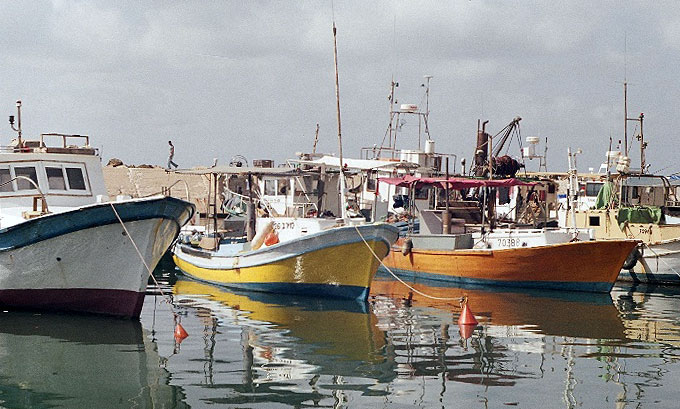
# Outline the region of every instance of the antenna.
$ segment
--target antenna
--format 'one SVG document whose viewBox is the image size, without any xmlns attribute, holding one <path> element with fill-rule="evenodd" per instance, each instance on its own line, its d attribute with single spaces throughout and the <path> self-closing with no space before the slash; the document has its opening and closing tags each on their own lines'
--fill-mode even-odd
<svg viewBox="0 0 680 409">
<path fill-rule="evenodd" d="M 315 154 L 318 141 L 319 129 L 319 125 L 317 122 L 316 127 L 315 137 L 314 141 L 312 153 Z"/>
</svg>

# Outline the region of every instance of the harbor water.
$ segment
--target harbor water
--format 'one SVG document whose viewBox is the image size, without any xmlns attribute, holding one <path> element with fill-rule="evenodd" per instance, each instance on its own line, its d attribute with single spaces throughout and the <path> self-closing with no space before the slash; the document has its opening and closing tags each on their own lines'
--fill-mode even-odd
<svg viewBox="0 0 680 409">
<path fill-rule="evenodd" d="M 232 291 L 185 279 L 166 263 L 154 272 L 159 285 L 150 284 L 140 322 L 91 316 L 7 311 L 0 315 L 0 408 L 183 408 L 187 407 L 284 408 L 328 407 L 334 408 L 677 408 L 680 401 L 680 289 L 668 287 L 644 288 L 620 284 L 609 294 L 510 291 L 497 289 L 447 287 L 435 282 L 409 282 L 410 289 L 387 275 L 379 274 L 367 303 Z M 461 296 L 465 296 L 480 325 L 469 328 L 458 328 Z M 172 335 L 178 319 L 189 335 L 179 344 Z M 174 319 L 171 306 L 161 292 L 173 298 L 177 315 Z"/>
</svg>

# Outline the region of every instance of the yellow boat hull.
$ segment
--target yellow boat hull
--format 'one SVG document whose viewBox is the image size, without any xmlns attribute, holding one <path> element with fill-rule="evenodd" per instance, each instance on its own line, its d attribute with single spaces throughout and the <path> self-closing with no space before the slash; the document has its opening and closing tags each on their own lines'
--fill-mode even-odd
<svg viewBox="0 0 680 409">
<path fill-rule="evenodd" d="M 365 243 L 357 233 L 354 227 L 346 228 L 341 231 L 324 231 L 309 239 L 279 244 L 266 249 L 228 257 L 219 257 L 215 256 L 204 258 L 193 257 L 182 250 L 182 246 L 176 248 L 173 257 L 177 266 L 190 277 L 214 284 L 240 289 L 291 294 L 327 296 L 366 300 L 371 283 L 379 265 L 379 260 L 386 256 L 392 243 L 396 240 L 397 230 L 390 225 L 360 226 Z"/>
</svg>

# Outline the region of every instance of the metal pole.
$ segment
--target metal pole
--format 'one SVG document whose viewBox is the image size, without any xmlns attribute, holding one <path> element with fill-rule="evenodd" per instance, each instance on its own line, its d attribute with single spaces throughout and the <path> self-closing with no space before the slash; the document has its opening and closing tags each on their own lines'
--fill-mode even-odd
<svg viewBox="0 0 680 409">
<path fill-rule="evenodd" d="M 628 117 L 627 114 L 628 110 L 627 109 L 627 83 L 628 82 L 624 81 L 624 134 L 624 157 L 628 156 L 628 149 L 627 128 Z"/>
<path fill-rule="evenodd" d="M 643 123 L 644 115 L 642 112 L 639 117 L 640 127 L 640 146 L 641 168 L 640 173 L 643 174 L 645 173 L 646 162 L 645 157 L 646 142 L 644 141 L 643 128 Z"/>
<path fill-rule="evenodd" d="M 445 234 L 450 234 L 451 230 L 451 217 L 449 205 L 449 185 L 448 181 L 449 177 L 449 157 L 445 157 L 445 169 L 446 173 L 445 174 L 446 178 L 445 193 L 445 211 L 442 216 L 442 220 L 443 232 Z"/>
<path fill-rule="evenodd" d="M 338 61 L 337 52 L 337 30 L 334 21 L 333 23 L 334 54 L 335 78 L 336 103 L 338 134 L 339 154 L 339 167 L 340 171 L 339 175 L 340 179 L 340 215 L 344 220 L 346 217 L 346 212 L 345 197 L 346 183 L 344 175 L 344 169 L 342 147 L 341 124 L 340 104 L 339 87 Z"/>
</svg>

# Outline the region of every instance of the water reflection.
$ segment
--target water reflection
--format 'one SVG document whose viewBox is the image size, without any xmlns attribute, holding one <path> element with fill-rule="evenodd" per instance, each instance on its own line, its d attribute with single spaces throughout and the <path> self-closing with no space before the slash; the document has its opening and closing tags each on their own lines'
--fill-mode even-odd
<svg viewBox="0 0 680 409">
<path fill-rule="evenodd" d="M 180 389 L 169 385 L 169 373 L 162 368 L 156 346 L 148 337 L 139 322 L 94 316 L 39 314 L 20 312 L 9 312 L 0 315 L 0 406 L 11 408 L 42 408 L 65 407 L 70 408 L 113 407 L 130 408 L 187 407 L 182 403 L 183 395 Z"/>
<path fill-rule="evenodd" d="M 377 317 L 368 311 L 368 305 L 363 302 L 249 292 L 238 292 L 181 278 L 174 284 L 174 297 L 181 307 L 191 312 L 186 321 L 193 315 L 198 319 L 203 346 L 204 378 L 207 385 L 237 393 L 232 397 L 218 397 L 209 390 L 197 390 L 200 402 L 236 404 L 243 403 L 284 402 L 291 405 L 310 404 L 324 404 L 343 401 L 347 390 L 369 395 L 386 394 L 385 388 L 375 385 L 388 384 L 396 377 L 394 365 L 387 348 L 385 333 L 377 324 Z M 228 360 L 239 359 L 242 363 L 239 380 L 235 383 L 224 382 L 225 356 L 221 353 L 225 345 L 233 349 Z M 233 351 L 236 331 L 242 356 L 236 357 Z"/>
</svg>

